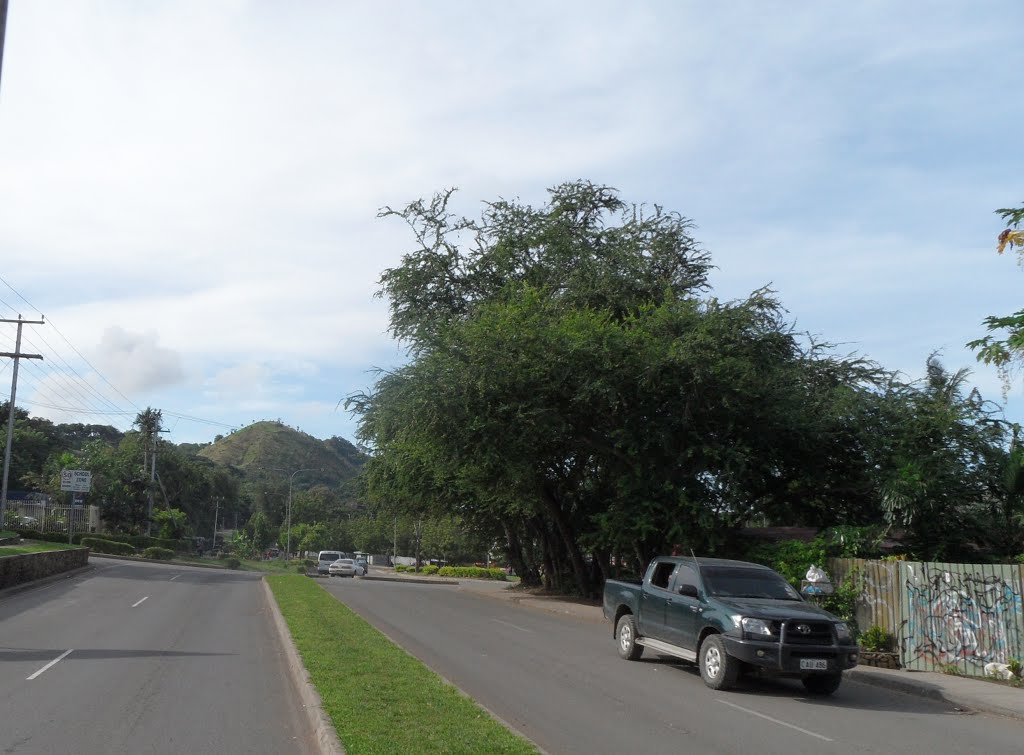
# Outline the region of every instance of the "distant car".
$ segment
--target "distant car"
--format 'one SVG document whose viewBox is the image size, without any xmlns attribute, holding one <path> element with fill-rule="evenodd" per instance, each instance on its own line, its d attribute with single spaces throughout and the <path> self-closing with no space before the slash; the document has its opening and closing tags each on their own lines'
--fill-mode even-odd
<svg viewBox="0 0 1024 755">
<path fill-rule="evenodd" d="M 361 576 L 368 574 L 369 566 L 368 561 L 364 558 L 357 558 L 355 559 L 357 566 L 361 567 L 362 571 Z"/>
<path fill-rule="evenodd" d="M 317 566 L 317 570 L 319 574 L 330 574 L 329 569 L 330 565 L 336 561 L 342 558 L 343 554 L 338 551 L 321 551 L 318 553 Z"/>
<path fill-rule="evenodd" d="M 329 565 L 328 570 L 329 576 L 355 577 L 358 574 L 362 575 L 362 570 L 353 559 L 346 558 L 342 558 L 335 561 Z"/>
</svg>

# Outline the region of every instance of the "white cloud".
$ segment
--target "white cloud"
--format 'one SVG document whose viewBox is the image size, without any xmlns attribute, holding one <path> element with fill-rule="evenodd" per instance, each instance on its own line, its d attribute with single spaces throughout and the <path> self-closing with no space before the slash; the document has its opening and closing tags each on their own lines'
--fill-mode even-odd
<svg viewBox="0 0 1024 755">
<path fill-rule="evenodd" d="M 185 413 L 232 423 L 277 417 L 325 436 L 338 427 L 337 399 L 370 383 L 369 367 L 394 365 L 402 356 L 387 337 L 387 303 L 372 298 L 381 270 L 397 264 L 414 241 L 399 222 L 376 220 L 376 210 L 458 185 L 457 208 L 476 215 L 481 201 L 501 196 L 541 202 L 549 185 L 580 177 L 618 186 L 628 201 L 653 201 L 694 218 L 719 268 L 713 279 L 723 297 L 739 296 L 772 281 L 797 322 L 829 339 L 849 342 L 898 370 L 944 347 L 951 362 L 971 359 L 962 349 L 985 314 L 1016 310 L 1018 271 L 987 248 L 996 226 L 991 210 L 1017 201 L 1018 171 L 1010 164 L 1024 104 L 1012 96 L 1024 54 L 1014 34 L 1023 10 L 1010 0 L 983 9 L 886 2 L 793 6 L 752 2 L 700 7 L 670 2 L 519 4 L 453 2 L 292 5 L 188 0 L 112 5 L 53 2 L 13 4 L 8 21 L 0 110 L 0 239 L 4 275 L 86 352 L 109 332 L 114 363 L 96 365 L 138 404 L 162 401 Z M 140 348 L 150 358 L 142 373 L 129 362 Z M 18 302 L 0 295 L 0 312 L 14 312 Z"/>
<path fill-rule="evenodd" d="M 175 351 L 159 345 L 159 335 L 153 331 L 135 333 L 116 326 L 105 329 L 95 351 L 94 360 L 101 371 L 109 377 L 115 385 L 128 392 L 143 392 L 178 384 L 185 379 L 181 355 Z"/>
</svg>

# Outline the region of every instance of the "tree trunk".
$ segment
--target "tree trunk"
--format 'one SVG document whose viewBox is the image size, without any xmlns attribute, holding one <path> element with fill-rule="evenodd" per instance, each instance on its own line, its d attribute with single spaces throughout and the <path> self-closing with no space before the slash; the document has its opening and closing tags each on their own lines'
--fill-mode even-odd
<svg viewBox="0 0 1024 755">
<path fill-rule="evenodd" d="M 586 565 L 581 552 L 575 540 L 575 536 L 570 523 L 559 503 L 547 486 L 541 485 L 540 498 L 556 527 L 562 539 L 574 573 L 577 588 L 581 596 L 590 596 L 592 592 Z"/>
<path fill-rule="evenodd" d="M 500 520 L 504 530 L 508 546 L 507 551 L 510 563 L 524 586 L 539 586 L 540 581 L 536 572 L 527 562 L 518 533 L 506 520 Z"/>
</svg>

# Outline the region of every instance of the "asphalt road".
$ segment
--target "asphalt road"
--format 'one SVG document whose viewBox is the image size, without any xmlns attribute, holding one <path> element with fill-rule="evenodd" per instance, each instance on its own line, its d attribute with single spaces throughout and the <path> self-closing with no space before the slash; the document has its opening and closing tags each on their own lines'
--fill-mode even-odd
<svg viewBox="0 0 1024 755">
<path fill-rule="evenodd" d="M 78 577 L 0 599 L 0 751 L 7 753 L 311 753 L 313 743 L 284 666 L 279 641 L 273 631 L 257 575 L 132 562 L 93 559 L 94 569 Z"/>
<path fill-rule="evenodd" d="M 1007 719 L 960 713 L 947 705 L 848 681 L 833 698 L 806 697 L 798 681 L 754 679 L 732 692 L 715 692 L 705 687 L 695 668 L 679 662 L 647 657 L 636 663 L 620 660 L 607 625 L 532 609 L 499 599 L 483 597 L 477 589 L 363 580 L 333 580 L 323 583 L 327 589 L 397 643 L 548 753 L 844 753 L 1021 753 L 1024 725 Z"/>
</svg>

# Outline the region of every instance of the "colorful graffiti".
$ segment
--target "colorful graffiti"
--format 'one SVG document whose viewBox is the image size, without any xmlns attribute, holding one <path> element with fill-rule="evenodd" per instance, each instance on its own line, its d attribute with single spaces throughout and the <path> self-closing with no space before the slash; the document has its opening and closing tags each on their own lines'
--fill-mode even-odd
<svg viewBox="0 0 1024 755">
<path fill-rule="evenodd" d="M 1019 569 L 1012 568 L 904 562 L 901 566 L 904 588 L 900 634 L 902 663 L 905 667 L 922 668 L 955 664 L 963 666 L 965 672 L 981 674 L 985 664 L 993 661 L 1004 663 L 1021 652 L 1022 593 Z"/>
</svg>

